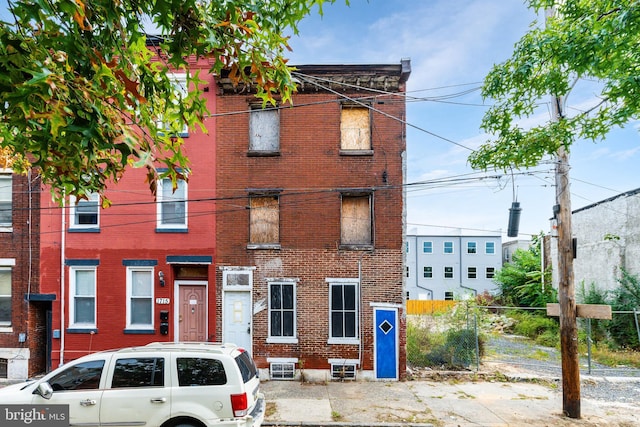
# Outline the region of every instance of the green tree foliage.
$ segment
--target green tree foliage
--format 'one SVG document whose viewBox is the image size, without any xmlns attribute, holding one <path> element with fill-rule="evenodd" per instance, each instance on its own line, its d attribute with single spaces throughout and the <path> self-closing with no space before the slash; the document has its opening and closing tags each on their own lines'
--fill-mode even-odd
<svg viewBox="0 0 640 427">
<path fill-rule="evenodd" d="M 504 303 L 521 307 L 543 307 L 549 302 L 557 302 L 556 292 L 551 283 L 551 277 L 549 268 L 544 273 L 544 286 L 542 281 L 543 275 L 541 268 L 541 256 L 537 239 L 534 240 L 528 250 L 518 249 L 513 253 L 511 262 L 505 264 L 502 269 L 498 270 L 494 278 L 500 289 L 500 296 Z"/>
<path fill-rule="evenodd" d="M 83 196 L 90 192 L 102 192 L 108 182 L 118 181 L 127 166 L 146 167 L 152 193 L 158 178 L 155 164 L 169 169 L 164 175 L 175 179 L 188 169 L 188 161 L 181 152 L 182 140 L 177 135 L 184 125 L 200 128 L 208 112 L 202 94 L 192 90 L 184 97 L 177 92 L 170 71 L 186 73 L 188 87 L 198 87 L 198 73 L 190 69 L 191 60 L 206 59 L 212 73 L 219 74 L 224 68 L 235 83 L 252 82 L 265 102 L 271 101 L 277 92 L 285 102 L 296 88 L 284 55 L 289 46 L 283 31 L 297 32 L 297 23 L 313 9 L 333 0 L 248 0 L 226 1 L 174 0 L 9 0 L 11 18 L 0 25 L 0 147 L 11 150 L 13 170 L 20 172 L 34 165 L 39 169 L 44 183 L 50 185 L 59 199 L 66 193 Z M 146 27 L 153 27 L 158 44 L 149 50 Z M 159 54 L 161 61 L 151 61 L 152 56 Z"/>
<path fill-rule="evenodd" d="M 613 295 L 611 303 L 613 311 L 632 311 L 640 309 L 640 277 L 629 274 L 625 269 L 622 269 L 622 276 L 618 281 L 620 285 L 613 291 Z M 633 313 L 616 314 L 609 324 L 609 332 L 616 345 L 622 348 L 628 348 L 640 350 L 640 343 L 636 326 L 636 320 Z"/>
<path fill-rule="evenodd" d="M 583 280 L 580 284 L 578 295 L 578 302 L 585 304 L 608 304 L 609 294 L 606 290 L 599 289 L 596 284 L 592 283 L 588 286 L 586 286 Z M 586 325 L 590 322 L 591 336 L 594 342 L 598 343 L 607 340 L 608 336 L 607 332 L 610 322 L 609 320 L 587 319 L 578 319 L 582 324 Z"/>
<path fill-rule="evenodd" d="M 512 57 L 503 63 L 496 65 L 486 77 L 483 88 L 483 97 L 495 100 L 494 104 L 483 117 L 482 128 L 494 137 L 469 157 L 472 167 L 484 169 L 534 166 L 546 156 L 555 154 L 562 144 L 567 150 L 574 141 L 581 138 L 596 140 L 603 139 L 612 128 L 640 118 L 640 56 L 637 49 L 640 44 L 640 2 L 625 0 L 528 0 L 529 7 L 539 12 L 555 7 L 556 13 L 545 23 L 532 25 L 531 29 L 516 45 Z M 576 115 L 529 128 L 522 127 L 522 119 L 533 116 L 540 101 L 551 95 L 566 98 L 580 79 L 592 79 L 601 82 L 601 93 L 595 94 L 599 101 L 591 108 Z"/>
</svg>

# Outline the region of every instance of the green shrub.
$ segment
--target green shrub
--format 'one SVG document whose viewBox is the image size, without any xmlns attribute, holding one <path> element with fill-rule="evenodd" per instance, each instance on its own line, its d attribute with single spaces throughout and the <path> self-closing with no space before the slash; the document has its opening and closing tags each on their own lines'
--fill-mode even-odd
<svg viewBox="0 0 640 427">
<path fill-rule="evenodd" d="M 558 336 L 559 325 L 557 320 L 544 316 L 536 314 L 529 314 L 522 317 L 515 326 L 514 330 L 516 334 L 521 335 L 536 340 L 540 336 L 550 331 L 554 334 Z"/>
<path fill-rule="evenodd" d="M 452 369 L 467 368 L 476 361 L 476 335 L 475 330 L 465 329 L 459 330 L 451 330 L 446 333 L 446 340 L 443 344 L 434 348 L 425 356 L 430 366 L 444 366 Z M 480 358 L 484 353 L 484 339 L 478 336 L 478 348 Z"/>
</svg>

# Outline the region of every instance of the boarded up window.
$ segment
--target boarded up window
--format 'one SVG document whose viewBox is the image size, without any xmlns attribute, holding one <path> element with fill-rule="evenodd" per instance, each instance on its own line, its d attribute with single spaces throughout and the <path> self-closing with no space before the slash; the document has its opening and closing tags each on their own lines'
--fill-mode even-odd
<svg viewBox="0 0 640 427">
<path fill-rule="evenodd" d="M 372 244 L 371 209 L 371 195 L 348 196 L 343 194 L 342 198 L 341 215 L 341 243 L 347 245 L 368 245 Z"/>
<path fill-rule="evenodd" d="M 250 199 L 250 243 L 257 244 L 270 244 L 279 242 L 279 207 L 278 196 L 252 196 Z"/>
<path fill-rule="evenodd" d="M 249 119 L 250 137 L 250 151 L 267 152 L 279 152 L 279 111 L 276 109 L 252 109 Z"/>
<path fill-rule="evenodd" d="M 369 109 L 365 107 L 358 107 L 344 106 L 341 111 L 341 150 L 371 150 L 370 133 L 370 116 Z"/>
</svg>

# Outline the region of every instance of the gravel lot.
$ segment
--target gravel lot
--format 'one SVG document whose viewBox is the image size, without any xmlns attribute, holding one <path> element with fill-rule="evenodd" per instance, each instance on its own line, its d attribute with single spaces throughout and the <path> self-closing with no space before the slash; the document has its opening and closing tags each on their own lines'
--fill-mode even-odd
<svg viewBox="0 0 640 427">
<path fill-rule="evenodd" d="M 493 337 L 487 342 L 482 363 L 482 370 L 496 371 L 511 375 L 536 376 L 556 382 L 561 389 L 561 359 L 559 351 L 555 349 L 536 345 L 521 337 L 504 335 L 498 338 Z M 640 403 L 640 369 L 632 369 L 624 367 L 613 368 L 592 362 L 590 374 L 587 357 L 580 360 L 581 378 L 581 397 L 609 402 Z"/>
</svg>

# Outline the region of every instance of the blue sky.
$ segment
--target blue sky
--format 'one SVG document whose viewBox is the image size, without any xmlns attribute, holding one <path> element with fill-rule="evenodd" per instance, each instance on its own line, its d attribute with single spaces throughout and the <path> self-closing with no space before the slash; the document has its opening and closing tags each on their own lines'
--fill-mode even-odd
<svg viewBox="0 0 640 427">
<path fill-rule="evenodd" d="M 507 240 L 508 209 L 515 197 L 521 204 L 520 239 L 528 239 L 530 234 L 549 231 L 549 220 L 555 200 L 553 166 L 547 162 L 531 171 L 515 171 L 513 180 L 509 174 L 473 171 L 466 162 L 470 151 L 488 139 L 480 130 L 480 121 L 490 100 L 482 101 L 478 88 L 492 65 L 509 58 L 514 45 L 538 17 L 519 0 L 351 0 L 348 8 L 342 0 L 337 0 L 334 5 L 325 5 L 323 17 L 314 14 L 304 19 L 300 26 L 300 35 L 291 37 L 291 64 L 342 64 L 399 63 L 402 58 L 411 58 L 412 72 L 408 83 L 407 122 L 407 183 L 425 183 L 410 186 L 407 195 L 408 233 L 444 234 L 461 230 L 466 234 L 503 233 L 503 239 Z M 625 129 L 613 131 L 604 142 L 578 141 L 572 148 L 570 161 L 572 208 L 576 209 L 639 187 L 640 139 L 638 123 L 629 123 Z M 593 90 L 584 84 L 579 94 L 568 99 L 569 108 L 579 107 L 593 98 Z M 500 179 L 467 180 L 461 183 L 459 179 L 502 174 Z M 0 16 L 6 16 L 6 0 L 0 0 Z M 536 120 L 549 120 L 545 109 Z"/>
<path fill-rule="evenodd" d="M 472 235 L 502 231 L 504 240 L 512 240 L 506 236 L 509 210 L 515 194 L 522 207 L 519 239 L 528 239 L 530 234 L 549 231 L 549 221 L 555 201 L 554 170 L 549 162 L 529 171 L 514 171 L 514 179 L 508 173 L 500 179 L 475 180 L 461 184 L 452 182 L 459 178 L 478 177 L 485 174 L 470 168 L 466 160 L 471 150 L 487 140 L 480 127 L 481 118 L 492 100 L 483 101 L 477 88 L 493 64 L 502 62 L 510 56 L 514 45 L 538 17 L 520 0 L 351 0 L 350 8 L 338 0 L 335 5 L 325 5 L 323 18 L 317 15 L 308 16 L 300 25 L 300 35 L 291 37 L 291 64 L 312 64 L 398 63 L 403 58 L 411 58 L 412 70 L 408 85 L 407 121 L 408 183 L 426 182 L 408 189 L 407 210 L 408 232 L 437 234 L 461 231 Z M 640 160 L 640 139 L 638 123 L 630 123 L 625 129 L 612 132 L 604 142 L 577 141 L 570 152 L 572 208 L 576 209 L 640 186 L 639 174 L 635 170 Z M 593 98 L 593 89 L 584 83 L 579 92 L 567 99 L 569 109 L 583 105 Z M 535 120 L 548 120 L 549 116 L 545 108 Z M 485 175 L 497 175 L 494 170 Z"/>
</svg>

